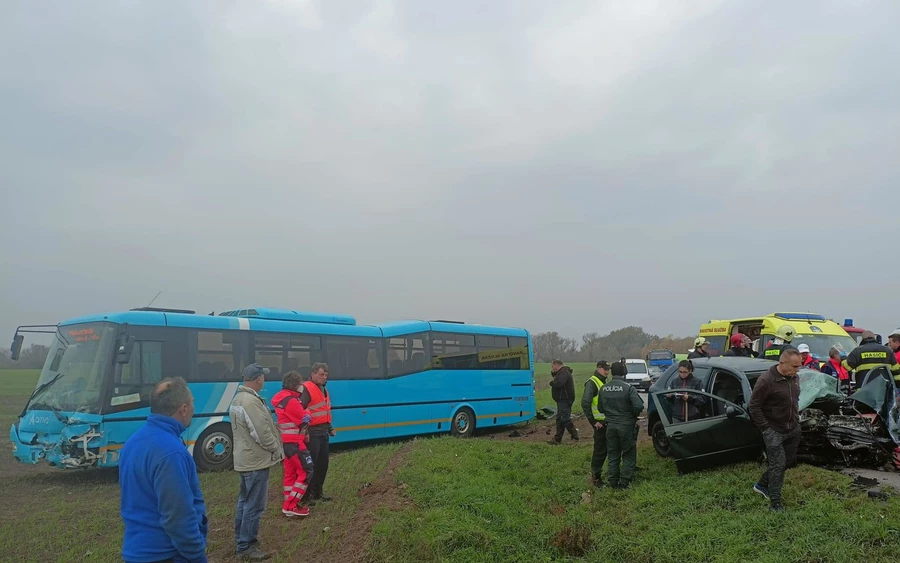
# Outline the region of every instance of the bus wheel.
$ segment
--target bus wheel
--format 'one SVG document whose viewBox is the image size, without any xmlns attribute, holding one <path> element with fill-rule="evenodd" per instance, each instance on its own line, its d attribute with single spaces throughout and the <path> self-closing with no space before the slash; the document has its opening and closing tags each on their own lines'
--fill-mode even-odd
<svg viewBox="0 0 900 563">
<path fill-rule="evenodd" d="M 451 424 L 451 434 L 455 436 L 467 438 L 473 435 L 475 428 L 475 416 L 473 411 L 467 407 L 463 407 L 454 414 Z"/>
<path fill-rule="evenodd" d="M 665 429 L 661 421 L 657 420 L 653 425 L 652 430 L 652 439 L 653 445 L 658 454 L 663 457 L 669 457 L 670 453 L 670 446 L 668 438 L 666 435 Z"/>
<path fill-rule="evenodd" d="M 204 431 L 194 445 L 194 458 L 199 469 L 210 471 L 226 470 L 233 468 L 233 438 L 230 424 L 220 423 L 211 426 Z"/>
</svg>

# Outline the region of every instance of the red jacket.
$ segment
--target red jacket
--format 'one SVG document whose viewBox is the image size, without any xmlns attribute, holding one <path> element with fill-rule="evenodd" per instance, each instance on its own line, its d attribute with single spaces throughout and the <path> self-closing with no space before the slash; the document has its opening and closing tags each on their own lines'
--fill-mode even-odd
<svg viewBox="0 0 900 563">
<path fill-rule="evenodd" d="M 803 362 L 802 367 L 819 371 L 819 361 L 817 360 L 810 354 L 806 359 L 801 361 Z"/>
<path fill-rule="evenodd" d="M 303 418 L 310 413 L 302 406 L 299 392 L 283 389 L 272 398 L 272 404 L 275 409 L 277 424 L 283 443 L 291 443 L 298 444 L 301 450 L 306 450 L 305 444 L 307 437 L 303 432 L 308 423 L 303 423 Z"/>
</svg>

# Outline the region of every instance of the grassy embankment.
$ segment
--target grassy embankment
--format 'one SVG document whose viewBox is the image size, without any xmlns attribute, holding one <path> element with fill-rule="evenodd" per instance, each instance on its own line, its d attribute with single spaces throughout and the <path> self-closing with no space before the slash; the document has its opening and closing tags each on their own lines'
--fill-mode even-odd
<svg viewBox="0 0 900 563">
<path fill-rule="evenodd" d="M 299 522 L 282 519 L 274 505 L 280 492 L 280 470 L 273 471 L 270 509 L 264 518 L 261 540 L 279 552 L 274 561 L 316 560 L 325 561 L 555 561 L 580 555 L 589 561 L 835 561 L 894 561 L 900 558 L 900 498 L 893 496 L 886 502 L 867 499 L 865 492 L 853 490 L 846 476 L 805 465 L 789 472 L 785 492 L 787 514 L 769 514 L 764 500 L 749 490 L 761 467 L 752 463 L 679 477 L 671 461 L 658 458 L 646 440 L 639 446 L 639 472 L 633 488 L 626 492 L 592 490 L 587 479 L 591 440 L 554 446 L 544 443 L 543 426 L 536 433 L 507 440 L 504 431 L 465 441 L 444 437 L 347 449 L 334 455 L 329 473 L 329 492 L 336 500 L 314 508 L 314 516 Z M 118 561 L 121 542 L 118 489 L 114 471 L 68 472 L 16 465 L 8 454 L 0 458 L 0 495 L 5 509 L 0 516 L 0 550 L 10 561 Z M 229 561 L 233 550 L 231 525 L 237 482 L 234 473 L 200 475 L 211 519 L 210 561 Z M 34 385 L 36 375 L 0 371 L 0 424 L 12 423 Z M 538 407 L 552 404 L 546 389 L 547 366 L 538 366 Z M 574 364 L 578 388 L 593 368 Z"/>
</svg>

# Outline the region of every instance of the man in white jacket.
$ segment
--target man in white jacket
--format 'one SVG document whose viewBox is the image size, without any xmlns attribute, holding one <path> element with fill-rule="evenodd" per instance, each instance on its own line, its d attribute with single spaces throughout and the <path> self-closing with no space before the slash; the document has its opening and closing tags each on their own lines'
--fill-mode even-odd
<svg viewBox="0 0 900 563">
<path fill-rule="evenodd" d="M 269 555 L 261 550 L 258 544 L 258 535 L 261 517 L 266 507 L 270 467 L 280 464 L 284 456 L 279 431 L 265 401 L 259 394 L 269 370 L 257 364 L 251 364 L 243 370 L 243 385 L 239 387 L 229 409 L 234 445 L 234 468 L 240 475 L 240 488 L 235 517 L 236 556 L 242 560 L 258 561 L 268 559 Z"/>
</svg>

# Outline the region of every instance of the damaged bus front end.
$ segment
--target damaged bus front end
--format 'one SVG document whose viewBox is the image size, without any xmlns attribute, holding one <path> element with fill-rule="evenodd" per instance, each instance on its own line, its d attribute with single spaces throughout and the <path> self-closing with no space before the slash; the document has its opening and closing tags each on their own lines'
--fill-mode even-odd
<svg viewBox="0 0 900 563">
<path fill-rule="evenodd" d="M 116 464 L 104 462 L 110 455 L 107 450 L 106 443 L 100 430 L 101 416 L 76 413 L 64 413 L 52 411 L 31 410 L 12 425 L 10 435 L 16 459 L 21 463 L 36 464 L 44 461 L 55 467 L 68 468 L 99 467 Z"/>
<path fill-rule="evenodd" d="M 15 457 L 20 463 L 33 464 L 44 462 L 59 468 L 80 468 L 116 465 L 116 451 L 112 451 L 102 430 L 102 407 L 109 376 L 122 354 L 129 354 L 127 339 L 121 337 L 117 324 L 107 322 L 79 323 L 75 321 L 52 330 L 30 330 L 26 327 L 20 327 L 14 339 L 15 353 L 21 349 L 22 337 L 19 332 L 48 332 L 55 335 L 35 389 L 18 418 L 9 431 Z"/>
</svg>

